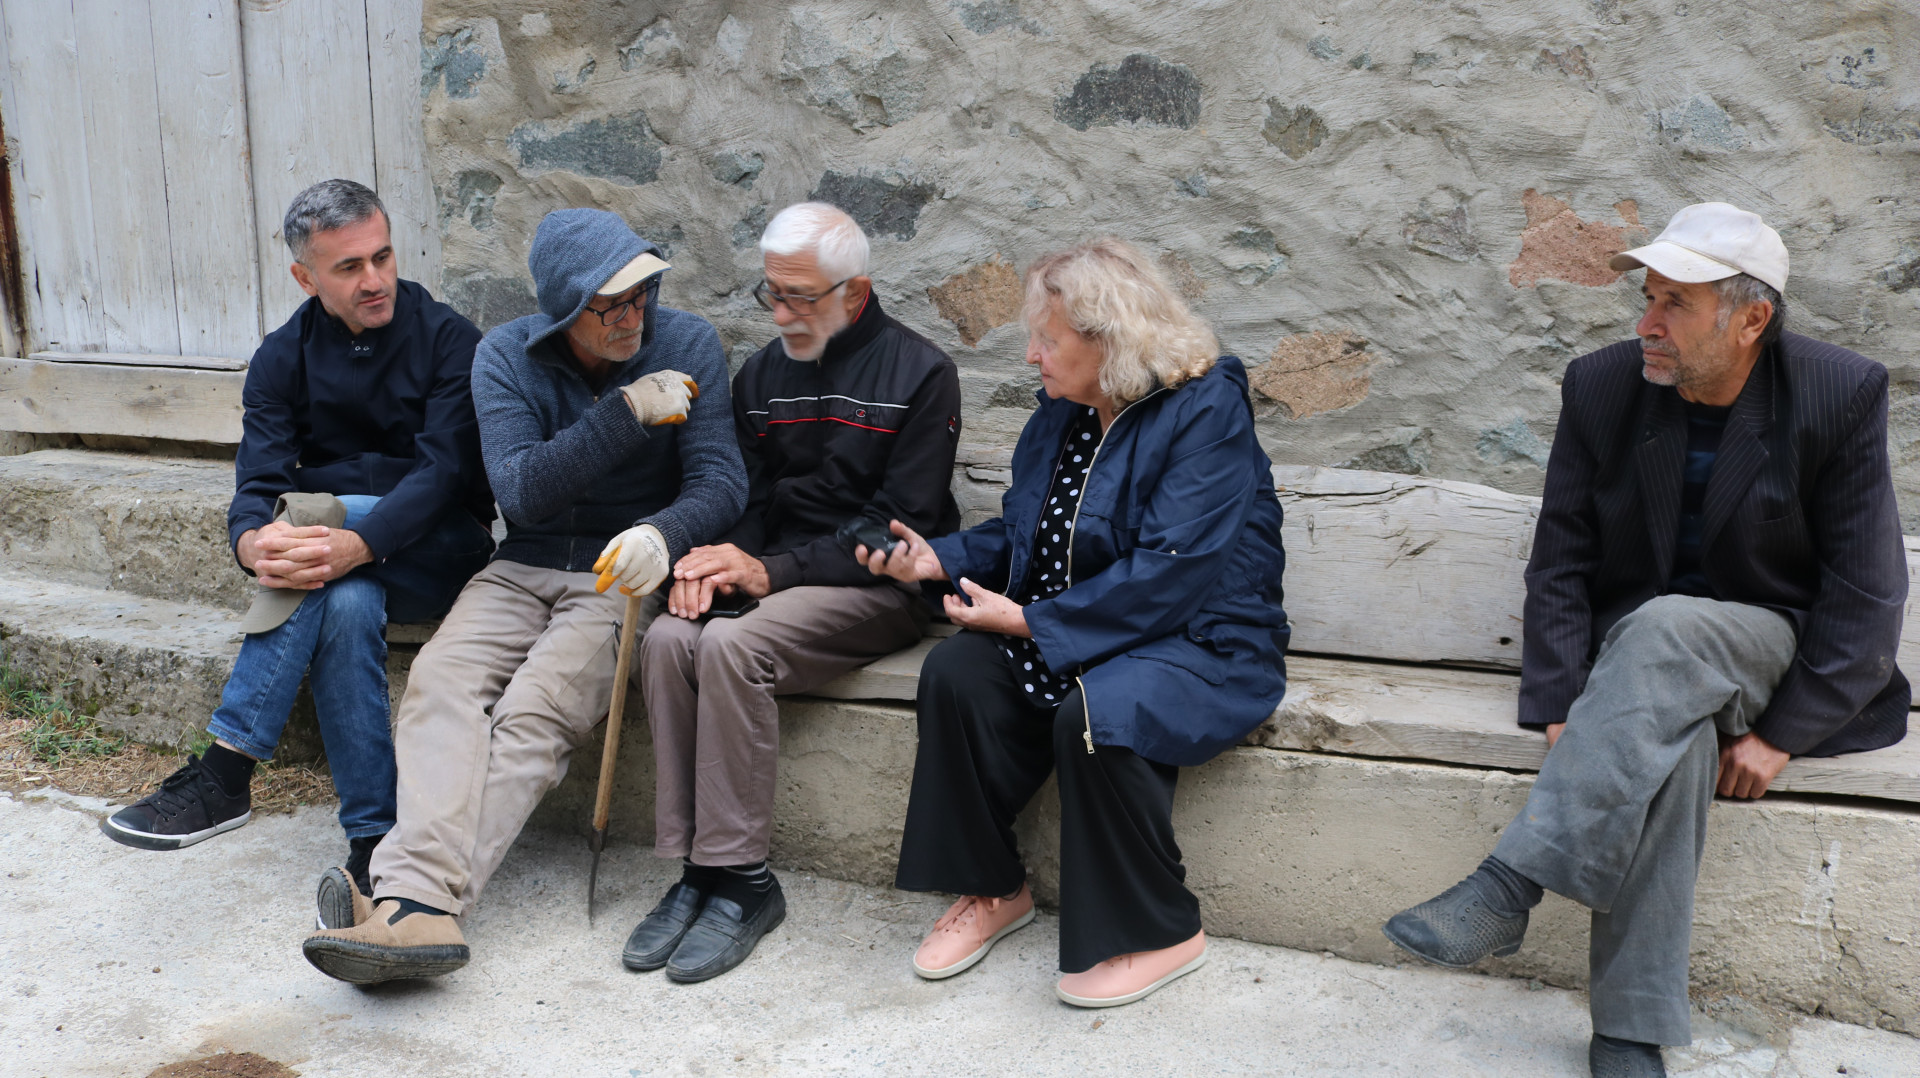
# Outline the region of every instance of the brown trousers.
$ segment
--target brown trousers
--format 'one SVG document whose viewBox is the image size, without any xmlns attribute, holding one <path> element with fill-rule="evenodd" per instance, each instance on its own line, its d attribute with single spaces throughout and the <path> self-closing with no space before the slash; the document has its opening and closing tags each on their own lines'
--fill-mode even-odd
<svg viewBox="0 0 1920 1078">
<path fill-rule="evenodd" d="M 803 693 L 863 664 L 918 642 L 928 618 L 918 596 L 900 587 L 884 584 L 866 587 L 799 586 L 764 597 L 757 608 L 742 617 L 699 622 L 665 615 L 653 623 L 640 649 L 640 677 L 657 757 L 656 854 L 711 866 L 750 864 L 767 858 L 770 844 L 779 734 L 775 694 Z"/>
<path fill-rule="evenodd" d="M 475 901 L 541 798 L 565 777 L 570 755 L 609 710 L 624 599 L 616 590 L 595 594 L 593 573 L 570 573 L 496 560 L 471 579 L 411 669 L 394 730 L 399 789 L 397 823 L 377 848 L 370 867 L 375 897 L 406 897 L 457 915 Z M 649 620 L 665 605 L 661 592 L 642 611 Z"/>
</svg>

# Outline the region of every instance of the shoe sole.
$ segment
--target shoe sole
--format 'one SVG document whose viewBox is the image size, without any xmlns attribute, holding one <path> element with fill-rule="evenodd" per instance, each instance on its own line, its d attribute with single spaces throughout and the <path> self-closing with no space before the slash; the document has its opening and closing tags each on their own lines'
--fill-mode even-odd
<svg viewBox="0 0 1920 1078">
<path fill-rule="evenodd" d="M 343 869 L 334 866 L 323 873 L 316 890 L 317 922 L 322 931 L 354 927 L 353 888 Z"/>
<path fill-rule="evenodd" d="M 784 922 L 786 911 L 784 905 L 760 933 L 752 945 L 735 962 L 713 968 L 696 971 L 677 971 L 669 966 L 665 972 L 668 978 L 678 983 L 689 984 L 702 982 L 720 976 L 743 964 L 764 937 Z"/>
<path fill-rule="evenodd" d="M 1056 983 L 1055 989 L 1057 997 L 1065 1003 L 1081 1008 L 1104 1008 L 1126 1005 L 1144 998 L 1175 980 L 1196 970 L 1206 963 L 1208 955 L 1204 949 L 1200 955 L 1148 985 L 1133 992 L 1117 997 L 1099 999 L 1075 996 L 1067 992 Z"/>
<path fill-rule="evenodd" d="M 251 810 L 241 815 L 210 828 L 184 835 L 161 835 L 137 831 L 116 824 L 112 817 L 101 819 L 100 829 L 108 837 L 126 846 L 153 851 L 170 851 L 193 845 L 245 825 L 251 819 Z"/>
<path fill-rule="evenodd" d="M 1424 954 L 1397 935 L 1390 924 L 1382 927 L 1383 934 L 1393 944 L 1405 952 L 1425 962 L 1450 969 L 1466 969 L 1475 965 L 1486 957 L 1508 957 L 1517 953 L 1522 947 L 1524 940 L 1494 951 L 1487 956 L 1462 963 L 1450 962 Z"/>
<path fill-rule="evenodd" d="M 438 977 L 459 970 L 470 961 L 470 948 L 465 945 L 427 945 L 411 947 L 393 947 L 352 940 L 318 937 L 303 941 L 302 953 L 315 968 L 335 979 L 357 985 L 370 985 L 396 980 Z"/>
<path fill-rule="evenodd" d="M 1023 916 L 1005 926 L 984 942 L 976 951 L 947 967 L 937 970 L 928 969 L 913 960 L 913 968 L 917 975 L 926 980 L 938 980 L 950 978 L 971 968 L 982 960 L 999 940 L 1032 922 L 1036 912 L 1030 908 Z"/>
</svg>

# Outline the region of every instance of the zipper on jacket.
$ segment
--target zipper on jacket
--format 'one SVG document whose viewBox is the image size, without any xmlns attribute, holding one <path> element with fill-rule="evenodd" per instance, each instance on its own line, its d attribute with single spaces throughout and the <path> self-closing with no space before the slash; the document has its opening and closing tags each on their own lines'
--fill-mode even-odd
<svg viewBox="0 0 1920 1078">
<path fill-rule="evenodd" d="M 1087 490 L 1090 486 L 1095 465 L 1107 438 L 1126 411 L 1131 411 L 1141 403 L 1167 391 L 1167 387 L 1161 387 L 1122 411 L 1103 433 L 1101 441 L 1094 447 L 1070 520 L 1064 586 L 1071 587 L 1073 554 L 1078 532 L 1078 520 Z M 1095 755 L 1095 745 L 1091 726 L 1090 705 L 1081 675 L 1076 675 L 1076 682 L 1082 697 L 1085 728 L 1083 735 L 1089 755 Z"/>
<path fill-rule="evenodd" d="M 1082 697 L 1085 728 L 1083 735 L 1088 755 L 1095 755 L 1095 745 L 1091 728 L 1090 706 L 1082 678 L 1077 674 L 1075 680 Z"/>
</svg>

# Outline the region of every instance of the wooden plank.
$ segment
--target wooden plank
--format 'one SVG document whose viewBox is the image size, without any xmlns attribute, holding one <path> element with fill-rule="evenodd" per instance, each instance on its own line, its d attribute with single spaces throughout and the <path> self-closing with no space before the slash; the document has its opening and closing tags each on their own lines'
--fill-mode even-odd
<svg viewBox="0 0 1920 1078">
<path fill-rule="evenodd" d="M 421 37 L 423 21 L 422 0 L 370 0 L 366 4 L 376 188 L 391 216 L 393 240 L 401 276 L 420 282 L 437 295 L 441 290 L 441 254 L 437 202 L 433 189 L 423 128 L 424 111 L 421 90 Z"/>
<path fill-rule="evenodd" d="M 246 108 L 238 6 L 230 0 L 160 0 L 150 10 L 161 142 L 171 240 L 170 257 L 175 285 L 179 351 L 192 355 L 248 358 L 260 341 L 259 280 L 246 126 Z"/>
<path fill-rule="evenodd" d="M 261 326 L 279 327 L 306 298 L 287 270 L 291 259 L 281 235 L 281 219 L 295 195 L 312 184 L 328 178 L 344 178 L 376 186 L 364 0 L 301 0 L 297 3 L 241 4 L 241 22 L 260 278 Z"/>
<path fill-rule="evenodd" d="M 94 261 L 94 227 L 88 183 L 88 148 L 84 138 L 75 136 L 86 128 L 79 76 L 78 44 L 69 0 L 0 0 L 9 64 L 5 103 L 8 138 L 18 147 L 19 172 L 16 213 L 21 229 L 28 310 L 29 347 L 82 349 L 101 346 L 104 332 L 100 312 L 94 301 L 100 289 Z"/>
<path fill-rule="evenodd" d="M 1290 688 L 1280 708 L 1249 741 L 1268 747 L 1367 756 L 1426 760 L 1536 772 L 1546 757 L 1545 736 L 1516 725 L 1519 678 L 1509 674 L 1317 659 L 1296 656 L 1289 660 Z M 1795 758 L 1771 787 L 1777 791 L 1871 797 L 1920 803 L 1920 738 L 1911 738 L 1886 749 L 1825 759 Z"/>
<path fill-rule="evenodd" d="M 169 367 L 220 370 L 246 370 L 250 359 L 221 356 L 173 355 L 155 355 L 124 353 L 108 353 L 34 352 L 27 358 L 46 362 Z"/>
<path fill-rule="evenodd" d="M 1286 514 L 1283 536 L 1287 552 L 1286 595 L 1295 649 L 1317 653 L 1412 661 L 1480 664 L 1517 669 L 1520 660 L 1523 573 L 1540 500 L 1478 486 L 1393 474 L 1278 465 L 1272 470 Z"/>
<path fill-rule="evenodd" d="M 95 229 L 95 255 L 104 334 L 96 344 L 106 350 L 142 353 L 181 352 L 166 201 L 167 187 L 155 93 L 156 79 L 148 0 L 72 0 L 75 29 L 80 43 L 78 68 L 88 155 L 88 181 Z"/>
<path fill-rule="evenodd" d="M 239 372 L 60 363 L 0 358 L 0 430 L 40 433 L 107 434 L 237 444 L 243 431 L 241 394 L 245 375 Z"/>
</svg>

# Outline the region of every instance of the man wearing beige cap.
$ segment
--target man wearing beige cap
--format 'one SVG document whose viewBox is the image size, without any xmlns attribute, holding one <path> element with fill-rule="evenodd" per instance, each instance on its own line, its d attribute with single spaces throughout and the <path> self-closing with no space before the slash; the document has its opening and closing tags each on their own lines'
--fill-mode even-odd
<svg viewBox="0 0 1920 1078">
<path fill-rule="evenodd" d="M 1386 922 L 1391 941 L 1427 961 L 1458 967 L 1520 949 L 1531 908 L 1550 889 L 1592 909 L 1590 1066 L 1596 1078 L 1640 1078 L 1665 1074 L 1659 1046 L 1689 1044 L 1688 961 L 1695 881 L 1712 797 L 1760 798 L 1793 755 L 1828 756 L 1883 747 L 1903 738 L 1912 690 L 1895 663 L 1908 577 L 1886 446 L 1888 374 L 1883 366 L 1846 350 L 1782 331 L 1789 255 L 1778 235 L 1755 215 L 1720 202 L 1684 207 L 1651 244 L 1612 257 L 1615 270 L 1645 269 L 1639 337 L 1573 360 L 1563 377 L 1563 403 L 1528 570 L 1519 723 L 1544 730 L 1551 749 L 1526 804 L 1479 869 L 1456 886 Z"/>
<path fill-rule="evenodd" d="M 370 895 L 331 872 L 320 885 L 323 929 L 303 942 L 304 956 L 325 974 L 359 984 L 443 975 L 465 965 L 470 951 L 456 921 L 479 896 L 539 800 L 565 776 L 571 752 L 609 712 L 625 599 L 596 580 L 595 564 L 605 557 L 623 590 L 646 596 L 667 578 L 672 561 L 720 536 L 740 516 L 748 486 L 733 428 L 725 356 L 717 332 L 704 318 L 659 304 L 659 286 L 669 267 L 661 252 L 612 212 L 566 208 L 549 213 L 537 228 L 528 256 L 541 310 L 489 331 L 473 360 L 473 393 L 486 469 L 508 530 L 492 562 L 472 579 L 412 666 L 395 727 L 399 816 L 372 859 Z M 642 612 L 649 621 L 663 603 L 656 598 Z"/>
</svg>

